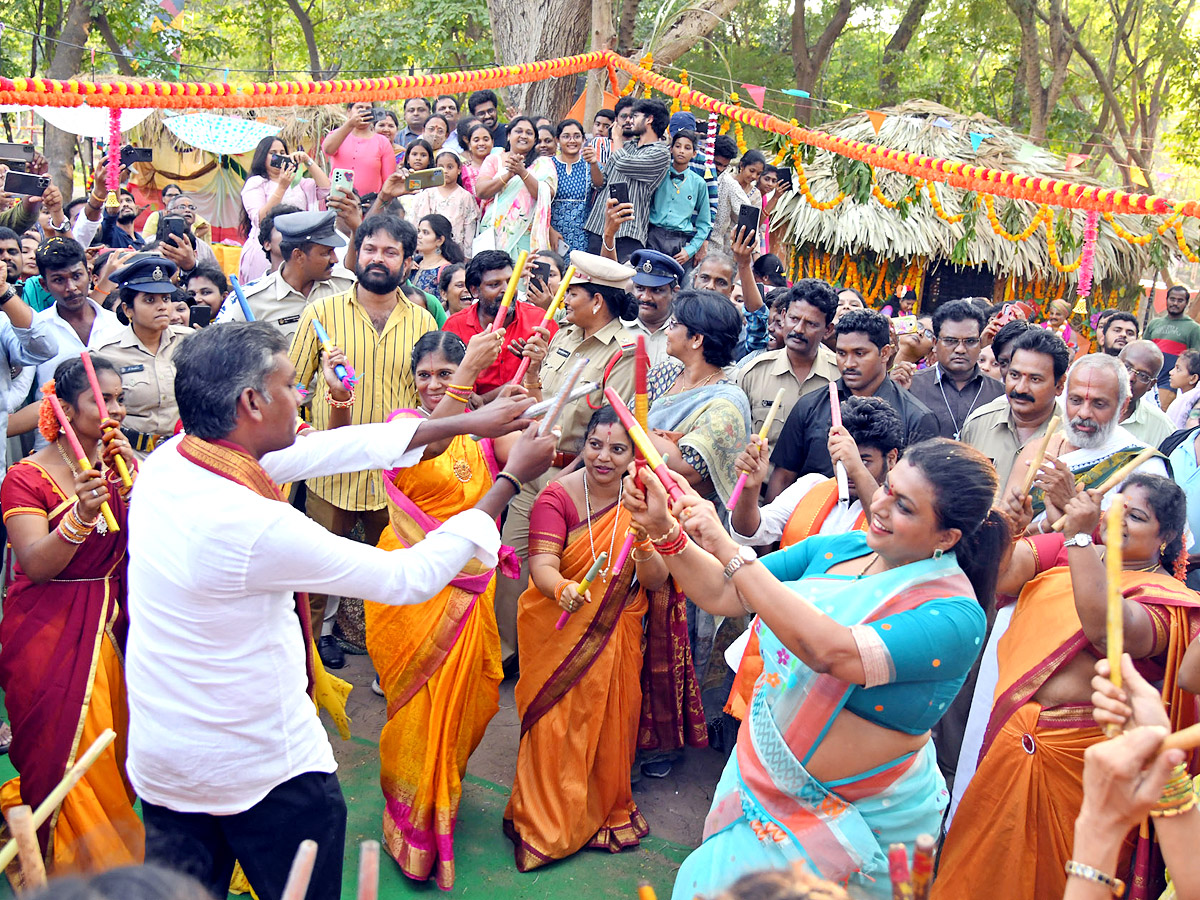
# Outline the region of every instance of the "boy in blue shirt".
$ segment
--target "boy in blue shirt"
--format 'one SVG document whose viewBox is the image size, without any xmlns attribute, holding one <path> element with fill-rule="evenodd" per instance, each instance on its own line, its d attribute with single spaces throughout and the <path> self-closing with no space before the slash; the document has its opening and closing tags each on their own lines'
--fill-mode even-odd
<svg viewBox="0 0 1200 900">
<path fill-rule="evenodd" d="M 707 187 L 703 178 L 692 169 L 691 164 L 699 140 L 695 131 L 682 129 L 672 134 L 670 150 L 673 164 L 653 196 L 647 239 L 647 247 L 672 257 L 686 270 L 690 268 L 695 255 L 709 235 L 712 225 Z"/>
</svg>

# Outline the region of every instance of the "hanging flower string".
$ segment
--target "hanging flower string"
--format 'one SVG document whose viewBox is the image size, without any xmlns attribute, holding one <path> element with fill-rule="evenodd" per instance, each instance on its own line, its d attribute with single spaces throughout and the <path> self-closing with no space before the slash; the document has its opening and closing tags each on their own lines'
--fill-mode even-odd
<svg viewBox="0 0 1200 900">
<path fill-rule="evenodd" d="M 113 107 L 109 109 L 109 137 L 107 149 L 107 165 L 106 178 L 107 194 L 104 206 L 111 212 L 115 213 L 119 208 L 120 202 L 118 192 L 119 184 L 120 150 L 121 141 L 120 120 L 121 109 Z"/>
<path fill-rule="evenodd" d="M 1098 232 L 1099 212 L 1092 210 L 1087 213 L 1085 225 L 1084 240 L 1083 247 L 1081 252 L 1077 291 L 1079 300 L 1075 308 L 1083 307 L 1082 313 L 1086 313 L 1086 299 L 1092 289 L 1094 255 Z"/>
</svg>

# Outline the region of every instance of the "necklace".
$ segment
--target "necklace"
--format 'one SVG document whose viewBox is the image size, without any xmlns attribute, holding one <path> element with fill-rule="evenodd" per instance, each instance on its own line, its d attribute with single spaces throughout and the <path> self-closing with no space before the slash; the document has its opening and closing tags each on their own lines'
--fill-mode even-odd
<svg viewBox="0 0 1200 900">
<path fill-rule="evenodd" d="M 457 458 L 450 450 L 453 446 L 453 440 L 446 452 L 451 452 L 452 466 L 452 471 L 457 480 L 462 483 L 466 483 L 470 481 L 473 475 L 473 471 L 470 465 L 465 458 Z M 425 419 L 429 419 L 430 413 L 422 407 L 419 411 Z"/>
<path fill-rule="evenodd" d="M 78 463 L 74 462 L 63 448 L 61 443 L 56 439 L 54 445 L 67 465 L 73 476 L 79 474 L 77 464 Z M 103 516 L 99 516 L 95 529 L 100 535 L 105 535 L 108 531 L 108 526 L 106 521 Z"/>
<path fill-rule="evenodd" d="M 711 373 L 708 377 L 697 383 L 685 387 L 685 386 L 680 385 L 680 390 L 681 392 L 701 387 L 706 385 L 722 371 L 718 370 Z M 685 373 L 682 369 L 676 379 L 676 383 Z"/>
<path fill-rule="evenodd" d="M 585 505 L 589 542 L 593 563 L 598 559 L 595 549 L 592 525 L 592 510 L 588 485 L 588 476 L 585 468 L 584 475 L 584 483 Z M 602 577 L 607 577 L 614 560 L 613 553 L 615 546 L 616 527 L 614 528 L 610 542 L 607 559 L 610 565 L 600 572 Z M 619 485 L 617 503 L 620 504 L 623 497 L 623 478 Z"/>
<path fill-rule="evenodd" d="M 879 559 L 878 552 L 873 553 L 871 561 L 864 567 L 862 571 L 855 576 L 855 580 L 861 579 L 866 576 L 874 565 Z"/>
<path fill-rule="evenodd" d="M 940 388 L 944 403 L 950 416 L 954 429 L 953 440 L 959 440 L 960 428 L 948 401 L 941 375 L 943 374 L 939 365 L 939 373 L 938 383 Z M 983 380 L 981 379 L 976 394 L 968 408 L 964 421 L 972 412 L 982 390 Z"/>
</svg>

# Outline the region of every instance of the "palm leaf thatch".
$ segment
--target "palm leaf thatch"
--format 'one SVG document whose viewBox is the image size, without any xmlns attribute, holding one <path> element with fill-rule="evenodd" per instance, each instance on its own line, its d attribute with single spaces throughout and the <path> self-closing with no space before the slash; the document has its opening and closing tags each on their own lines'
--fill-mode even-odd
<svg viewBox="0 0 1200 900">
<path fill-rule="evenodd" d="M 1059 274 L 1051 263 L 1045 227 L 1023 241 L 1006 240 L 994 231 L 979 198 L 969 192 L 940 183 L 934 186 L 946 216 L 967 215 L 954 224 L 939 217 L 925 191 L 901 209 L 888 209 L 870 193 L 870 168 L 828 151 L 813 150 L 803 157 L 803 170 L 813 198 L 827 203 L 844 190 L 847 198 L 828 212 L 815 209 L 799 190 L 781 198 L 772 217 L 772 230 L 800 252 L 814 246 L 825 252 L 872 256 L 882 260 L 924 259 L 973 266 L 986 266 L 998 277 L 1028 280 L 1049 275 L 1075 283 L 1076 273 Z M 866 112 L 818 126 L 819 131 L 900 150 L 1034 176 L 1098 185 L 1078 172 L 1067 171 L 1060 157 L 1030 144 L 1010 128 L 980 114 L 968 116 L 927 100 L 910 100 L 889 109 L 877 135 Z M 1147 245 L 1134 245 L 1116 234 L 1111 224 L 1102 217 L 1094 257 L 1095 282 L 1135 283 L 1154 259 L 1165 260 L 1179 253 L 1172 230 L 1153 239 L 1162 247 L 1152 255 Z M 1083 241 L 1086 212 L 1078 210 L 1055 209 L 1055 227 L 1059 260 L 1066 268 L 1078 258 Z M 1010 233 L 1019 234 L 1031 222 L 1039 207 L 1034 202 L 996 197 L 993 205 L 998 219 Z M 913 196 L 917 185 L 911 177 L 879 168 L 874 172 L 879 188 L 890 202 Z M 1154 232 L 1163 217 L 1117 216 L 1120 225 L 1135 236 Z M 988 134 L 977 151 L 972 149 L 971 132 Z M 1189 224 L 1188 237 L 1194 244 L 1195 228 Z M 951 126 L 933 124 L 941 117 Z"/>
</svg>

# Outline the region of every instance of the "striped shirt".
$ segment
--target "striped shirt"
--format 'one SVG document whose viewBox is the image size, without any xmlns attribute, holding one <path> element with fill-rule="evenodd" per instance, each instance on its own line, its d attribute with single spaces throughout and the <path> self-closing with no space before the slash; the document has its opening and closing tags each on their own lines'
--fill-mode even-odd
<svg viewBox="0 0 1200 900">
<path fill-rule="evenodd" d="M 598 193 L 585 227 L 587 231 L 600 236 L 604 233 L 608 187 L 615 183 L 628 184 L 629 199 L 634 209 L 634 216 L 618 228 L 616 238 L 630 237 L 644 244 L 647 234 L 650 211 L 655 191 L 666 176 L 671 164 L 671 158 L 665 141 L 657 141 L 643 145 L 628 139 L 620 150 L 610 156 L 605 166 L 606 185 Z"/>
<path fill-rule="evenodd" d="M 355 403 L 350 409 L 352 424 L 381 423 L 396 408 L 415 408 L 418 402 L 411 362 L 411 351 L 421 336 L 437 327 L 429 312 L 402 298 L 393 309 L 381 335 L 355 297 L 356 287 L 349 291 L 316 301 L 304 310 L 289 353 L 300 383 L 307 385 L 316 377 L 316 387 L 311 408 L 313 424 L 317 429 L 328 429 L 330 409 L 326 399 L 328 388 L 320 374 L 320 345 L 311 321 L 317 318 L 335 346 L 341 347 L 356 375 Z M 340 509 L 356 511 L 382 509 L 387 501 L 380 471 L 362 471 L 308 480 L 308 490 Z"/>
</svg>

